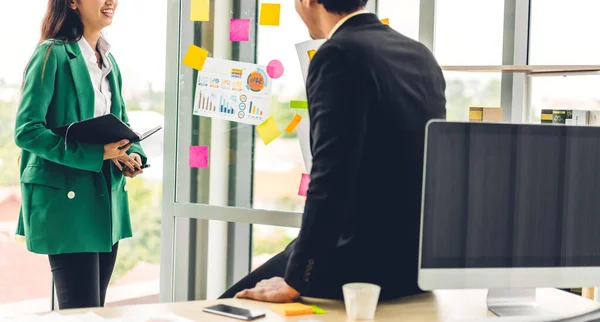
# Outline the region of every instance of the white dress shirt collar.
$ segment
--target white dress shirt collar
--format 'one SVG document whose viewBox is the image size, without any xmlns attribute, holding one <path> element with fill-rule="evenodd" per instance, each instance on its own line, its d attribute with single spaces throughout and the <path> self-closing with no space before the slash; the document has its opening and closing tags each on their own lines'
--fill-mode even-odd
<svg viewBox="0 0 600 322">
<path fill-rule="evenodd" d="M 91 46 L 83 36 L 78 42 L 83 57 L 89 73 L 94 93 L 94 117 L 96 117 L 111 113 L 112 103 L 112 94 L 118 95 L 118 93 L 112 93 L 108 76 L 112 70 L 112 65 L 109 56 L 110 45 L 102 35 L 98 40 L 97 48 L 102 58 L 103 63 L 101 68 L 99 68 L 95 50 Z M 89 108 L 91 107 L 83 106 L 80 108 Z"/>
<path fill-rule="evenodd" d="M 82 37 L 78 42 L 82 53 L 86 60 L 86 62 L 90 61 L 95 63 L 97 65 L 98 63 L 95 51 L 84 37 Z M 97 44 L 97 48 L 103 57 L 104 63 L 103 65 L 106 66 L 111 65 L 106 61 L 105 57 L 108 58 L 109 52 L 111 47 L 107 40 L 101 35 L 98 40 Z"/>
<path fill-rule="evenodd" d="M 328 37 L 329 40 L 337 30 L 346 22 L 353 17 L 361 14 L 365 14 L 369 13 L 369 11 L 365 9 L 361 9 L 350 14 L 341 19 L 333 28 L 330 33 Z"/>
</svg>

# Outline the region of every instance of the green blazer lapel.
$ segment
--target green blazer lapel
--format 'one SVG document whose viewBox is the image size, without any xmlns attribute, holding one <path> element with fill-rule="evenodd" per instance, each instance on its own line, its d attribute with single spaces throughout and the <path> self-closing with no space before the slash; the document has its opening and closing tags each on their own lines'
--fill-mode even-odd
<svg viewBox="0 0 600 322">
<path fill-rule="evenodd" d="M 94 117 L 95 95 L 91 79 L 85 59 L 81 53 L 78 43 L 65 44 L 67 52 L 69 55 L 69 64 L 73 78 L 80 109 L 79 110 L 80 121 Z"/>
<path fill-rule="evenodd" d="M 121 111 L 122 107 L 121 98 L 121 90 L 118 83 L 117 78 L 117 69 L 116 64 L 112 56 L 109 56 L 109 60 L 111 61 L 111 65 L 112 67 L 110 72 L 108 75 L 108 79 L 112 98 L 111 99 L 111 113 L 116 115 L 117 117 L 121 118 Z"/>
</svg>

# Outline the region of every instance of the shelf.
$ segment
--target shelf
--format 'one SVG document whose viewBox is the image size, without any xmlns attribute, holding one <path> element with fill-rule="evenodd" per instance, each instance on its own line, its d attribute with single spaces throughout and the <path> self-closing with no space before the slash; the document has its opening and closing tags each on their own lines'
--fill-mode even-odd
<svg viewBox="0 0 600 322">
<path fill-rule="evenodd" d="M 442 66 L 442 70 L 446 71 L 469 72 L 501 72 L 524 73 L 530 75 L 559 74 L 565 74 L 600 73 L 600 65 L 490 65 L 488 66 Z"/>
</svg>

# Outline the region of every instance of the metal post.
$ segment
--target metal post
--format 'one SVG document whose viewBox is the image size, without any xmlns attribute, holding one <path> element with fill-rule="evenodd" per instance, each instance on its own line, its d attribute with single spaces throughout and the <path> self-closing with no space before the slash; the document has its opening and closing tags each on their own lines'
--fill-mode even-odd
<svg viewBox="0 0 600 322">
<path fill-rule="evenodd" d="M 425 45 L 431 52 L 435 52 L 434 50 L 435 38 L 435 27 L 436 5 L 436 0 L 421 0 L 420 3 L 419 30 L 419 41 Z"/>
<path fill-rule="evenodd" d="M 175 186 L 177 146 L 170 142 L 176 142 L 177 136 L 177 130 L 175 126 L 177 122 L 177 112 L 179 89 L 180 33 L 181 0 L 167 0 L 167 38 L 165 100 L 166 106 L 172 106 L 172 109 L 165 108 L 164 139 L 163 194 L 161 225 L 161 259 L 160 282 L 160 302 L 172 302 L 174 298 L 174 256 L 175 250 L 174 239 L 175 231 L 174 202 L 176 190 Z"/>
<path fill-rule="evenodd" d="M 530 0 L 505 0 L 504 18 L 503 65 L 528 65 L 529 36 Z M 527 122 L 530 117 L 530 103 L 531 79 L 526 74 L 520 73 L 504 73 L 502 76 L 501 91 L 501 107 L 503 108 L 504 120 L 510 122 Z"/>
<path fill-rule="evenodd" d="M 216 206 L 228 206 L 229 188 L 230 121 L 212 119 L 212 124 L 210 162 L 210 193 L 209 204 Z M 209 221 L 208 255 L 207 270 L 207 299 L 215 299 L 225 291 L 227 286 L 227 265 L 228 223 L 221 221 Z M 231 43 L 229 39 L 229 23 L 233 7 L 232 0 L 219 0 L 213 2 L 214 8 L 214 19 L 213 58 L 231 59 Z"/>
</svg>

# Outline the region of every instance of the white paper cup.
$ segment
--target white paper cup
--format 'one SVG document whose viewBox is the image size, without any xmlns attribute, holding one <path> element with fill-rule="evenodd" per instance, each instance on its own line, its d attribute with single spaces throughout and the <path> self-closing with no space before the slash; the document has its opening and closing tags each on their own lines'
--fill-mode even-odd
<svg viewBox="0 0 600 322">
<path fill-rule="evenodd" d="M 371 320 L 374 318 L 381 288 L 380 286 L 374 284 L 364 283 L 349 283 L 342 286 L 347 317 L 353 320 Z"/>
</svg>

